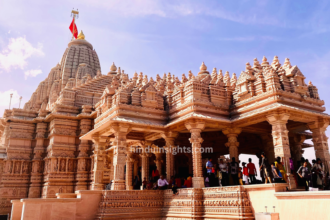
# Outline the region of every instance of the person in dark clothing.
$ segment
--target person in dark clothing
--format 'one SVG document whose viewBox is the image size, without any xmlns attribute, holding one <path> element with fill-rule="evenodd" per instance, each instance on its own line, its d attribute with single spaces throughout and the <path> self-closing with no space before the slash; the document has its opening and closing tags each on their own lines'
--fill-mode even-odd
<svg viewBox="0 0 330 220">
<path fill-rule="evenodd" d="M 140 188 L 139 180 L 138 176 L 135 176 L 133 183 L 133 189 L 135 190 L 139 190 Z"/>
<path fill-rule="evenodd" d="M 237 162 L 236 161 L 235 156 L 234 158 L 233 156 L 232 161 L 230 164 L 230 169 L 229 169 L 231 177 L 233 181 L 234 186 L 235 185 L 239 185 L 238 172 L 238 168 L 239 166 Z"/>
<path fill-rule="evenodd" d="M 305 161 L 303 165 L 304 166 L 302 166 L 298 169 L 297 173 L 303 181 L 304 187 L 305 185 L 305 190 L 308 191 L 309 189 L 310 172 L 310 171 L 308 167 L 307 161 Z"/>
<path fill-rule="evenodd" d="M 263 170 L 265 179 L 265 184 L 269 181 L 271 183 L 272 183 L 270 173 L 270 167 L 267 159 L 264 152 L 263 151 L 261 155 L 262 159 L 261 162 L 260 171 Z"/>
</svg>

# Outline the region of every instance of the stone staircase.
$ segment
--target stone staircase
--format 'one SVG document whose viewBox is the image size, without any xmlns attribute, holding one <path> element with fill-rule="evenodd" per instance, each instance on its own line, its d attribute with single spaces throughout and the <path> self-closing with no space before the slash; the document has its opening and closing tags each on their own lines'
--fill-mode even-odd
<svg viewBox="0 0 330 220">
<path fill-rule="evenodd" d="M 253 210 L 252 212 L 251 204 L 246 191 L 243 186 L 229 186 L 227 187 L 219 187 L 205 188 L 203 189 L 204 219 L 254 219 Z"/>
</svg>

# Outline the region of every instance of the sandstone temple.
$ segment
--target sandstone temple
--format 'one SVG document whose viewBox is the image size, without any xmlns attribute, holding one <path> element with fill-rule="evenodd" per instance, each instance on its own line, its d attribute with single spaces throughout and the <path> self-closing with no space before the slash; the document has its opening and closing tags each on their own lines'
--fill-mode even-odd
<svg viewBox="0 0 330 220">
<path fill-rule="evenodd" d="M 282 65 L 276 55 L 271 62 L 265 56 L 260 63 L 256 58 L 252 64 L 246 62 L 245 69 L 238 76 L 207 67 L 203 62 L 199 69 L 195 68 L 179 77 L 169 73 L 153 78 L 142 73 L 134 73 L 132 78 L 113 63 L 108 73 L 102 73 L 97 53 L 82 33 L 69 43 L 60 62 L 51 69 L 46 79 L 41 82 L 23 109 L 15 108 L 6 110 L 0 121 L 0 153 L 5 156 L 0 158 L 0 214 L 11 214 L 12 219 L 182 219 L 254 219 L 256 212 L 265 212 L 265 206 L 280 215 L 280 219 L 288 219 L 288 212 L 293 219 L 291 198 L 306 200 L 311 195 L 301 192 L 298 197 L 292 192 L 285 192 L 286 188 L 295 189 L 296 185 L 289 167 L 289 157 L 296 163 L 306 147 L 314 147 L 316 156 L 321 159 L 328 171 L 330 159 L 326 131 L 330 117 L 325 111 L 324 102 L 320 99 L 317 87 L 310 82 L 306 84 L 306 78 L 297 66 L 293 66 L 287 57 Z M 253 154 L 258 156 L 264 151 L 271 162 L 278 156 L 284 161 L 288 177 L 288 183 L 204 188 L 203 170 L 206 157 L 212 157 L 214 161 L 221 156 L 227 154 L 238 159 L 239 154 Z M 150 167 L 156 167 L 168 179 L 175 174 L 184 172 L 193 174 L 192 188 L 180 189 L 178 196 L 172 196 L 172 190 L 133 190 L 132 181 L 141 166 L 142 178 L 150 176 Z M 175 156 L 170 150 L 182 146 L 191 147 L 192 153 L 178 152 Z M 330 196 L 314 192 L 313 198 L 324 198 L 330 205 Z M 213 148 L 213 153 L 201 153 L 204 148 Z M 111 190 L 105 190 L 105 186 L 111 182 Z M 303 142 L 311 138 L 313 145 Z M 304 203 L 298 203 L 303 210 Z"/>
</svg>

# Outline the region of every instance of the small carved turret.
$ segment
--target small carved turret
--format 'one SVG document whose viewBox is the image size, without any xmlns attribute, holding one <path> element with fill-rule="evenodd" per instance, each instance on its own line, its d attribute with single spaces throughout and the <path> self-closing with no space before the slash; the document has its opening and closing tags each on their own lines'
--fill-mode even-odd
<svg viewBox="0 0 330 220">
<path fill-rule="evenodd" d="M 258 58 L 254 58 L 254 61 L 253 68 L 259 69 L 260 70 L 262 68 L 258 60 L 256 59 Z"/>
<path fill-rule="evenodd" d="M 285 58 L 285 61 L 283 67 L 286 68 L 291 68 L 292 67 L 290 62 L 289 58 Z"/>
<path fill-rule="evenodd" d="M 261 65 L 262 67 L 266 67 L 269 66 L 269 62 L 268 62 L 266 57 L 264 56 L 262 60 L 262 64 Z"/>
<path fill-rule="evenodd" d="M 309 81 L 308 86 L 308 90 L 311 98 L 318 99 L 320 99 L 318 92 L 318 91 L 317 87 L 313 85 L 311 81 Z"/>
<path fill-rule="evenodd" d="M 275 69 L 279 68 L 281 65 L 279 62 L 278 56 L 274 56 L 273 62 L 272 63 L 272 67 Z"/>
<path fill-rule="evenodd" d="M 200 67 L 200 73 L 199 71 L 198 75 L 205 74 L 209 74 L 208 70 L 207 72 L 207 67 L 203 61 Z"/>
<path fill-rule="evenodd" d="M 117 72 L 117 67 L 115 66 L 114 61 L 110 68 L 110 73 L 109 71 L 108 75 L 116 75 L 117 74 L 116 70 Z"/>
</svg>

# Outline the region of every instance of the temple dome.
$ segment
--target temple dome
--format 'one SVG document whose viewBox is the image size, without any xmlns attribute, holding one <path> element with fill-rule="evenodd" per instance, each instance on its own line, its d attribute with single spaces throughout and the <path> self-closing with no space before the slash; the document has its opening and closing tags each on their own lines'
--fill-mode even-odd
<svg viewBox="0 0 330 220">
<path fill-rule="evenodd" d="M 62 85 L 66 85 L 68 79 L 76 77 L 77 71 L 80 64 L 84 63 L 90 66 L 92 70 L 92 78 L 97 75 L 97 71 L 101 69 L 99 59 L 97 54 L 95 50 L 93 50 L 93 46 L 85 39 L 85 36 L 81 31 L 78 38 L 69 42 L 68 47 L 65 51 L 60 63 L 61 67 Z"/>
<path fill-rule="evenodd" d="M 48 77 L 44 81 L 40 83 L 36 91 L 31 98 L 27 103 L 24 108 L 27 109 L 39 110 L 40 107 L 45 98 L 49 100 L 54 96 L 54 101 L 56 101 L 55 97 L 58 97 L 62 89 L 64 89 L 71 78 L 73 82 L 79 80 L 85 76 L 89 75 L 89 77 L 94 78 L 101 69 L 99 60 L 98 56 L 96 52 L 93 48 L 92 44 L 85 40 L 85 36 L 81 31 L 80 35 L 80 39 L 76 39 L 69 42 L 68 46 L 65 51 L 61 59 L 60 63 L 50 70 Z M 75 78 L 78 76 L 78 79 Z"/>
</svg>

